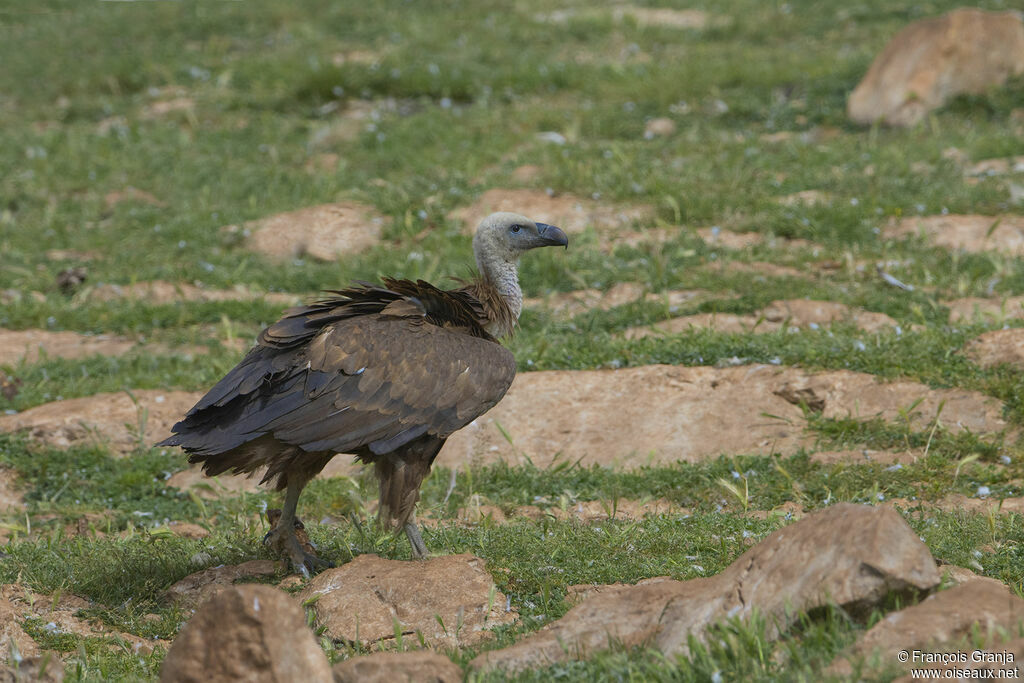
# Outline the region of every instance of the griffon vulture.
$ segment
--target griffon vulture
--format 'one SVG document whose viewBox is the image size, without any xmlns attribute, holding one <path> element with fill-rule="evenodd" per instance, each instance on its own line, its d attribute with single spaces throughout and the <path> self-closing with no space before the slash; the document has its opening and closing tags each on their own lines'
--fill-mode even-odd
<svg viewBox="0 0 1024 683">
<path fill-rule="evenodd" d="M 381 522 L 405 530 L 415 557 L 423 557 L 427 551 L 413 517 L 420 486 L 446 439 L 495 405 L 507 391 L 515 374 L 514 356 L 496 340 L 513 332 L 523 304 L 516 263 L 524 252 L 544 246 L 567 246 L 568 238 L 561 229 L 506 212 L 489 215 L 480 224 L 472 242 L 479 275 L 454 290 L 442 290 L 426 282 L 384 278 L 382 285 L 359 283 L 308 306 L 289 309 L 281 319 L 261 332 L 256 346 L 188 412 L 159 446 L 181 446 L 206 474 L 249 473 L 266 466 L 263 480 L 286 492 L 281 518 L 263 540 L 270 547 L 287 554 L 300 572 L 327 564 L 304 550 L 295 533 L 297 503 L 303 487 L 338 453 L 354 454 L 361 461 L 374 464 L 379 483 Z"/>
</svg>

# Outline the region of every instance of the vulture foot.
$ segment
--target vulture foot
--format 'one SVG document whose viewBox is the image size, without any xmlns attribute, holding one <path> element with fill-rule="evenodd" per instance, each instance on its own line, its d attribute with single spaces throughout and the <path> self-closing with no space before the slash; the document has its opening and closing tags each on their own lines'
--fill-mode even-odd
<svg viewBox="0 0 1024 683">
<path fill-rule="evenodd" d="M 264 545 L 278 553 L 285 554 L 290 558 L 295 571 L 308 578 L 311 573 L 324 569 L 334 567 L 333 563 L 318 557 L 315 553 L 315 549 L 304 529 L 304 524 L 295 517 L 290 529 L 280 524 L 281 512 L 277 510 L 267 510 L 267 517 L 273 526 L 267 533 L 263 540 Z"/>
<path fill-rule="evenodd" d="M 412 522 L 405 523 L 404 529 L 412 548 L 412 554 L 415 559 L 425 559 L 428 555 L 428 551 L 416 524 Z"/>
</svg>

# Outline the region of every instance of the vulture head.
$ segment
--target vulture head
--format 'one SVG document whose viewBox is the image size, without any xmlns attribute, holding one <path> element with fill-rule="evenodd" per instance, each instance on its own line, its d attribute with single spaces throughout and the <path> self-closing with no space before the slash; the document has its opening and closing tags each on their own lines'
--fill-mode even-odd
<svg viewBox="0 0 1024 683">
<path fill-rule="evenodd" d="M 498 212 L 488 216 L 481 221 L 473 240 L 475 256 L 482 273 L 488 272 L 487 266 L 496 265 L 500 262 L 515 264 L 522 253 L 535 248 L 549 246 L 560 246 L 567 247 L 568 239 L 565 233 L 557 227 L 543 223 L 536 222 L 524 216 L 510 212 Z"/>
<path fill-rule="evenodd" d="M 474 253 L 479 271 L 484 284 L 499 297 L 508 315 L 494 320 L 487 328 L 490 333 L 499 338 L 510 334 L 518 319 L 522 306 L 522 292 L 519 286 L 517 267 L 519 257 L 525 252 L 539 247 L 552 246 L 568 247 L 568 239 L 565 233 L 557 227 L 543 223 L 536 222 L 524 216 L 509 212 L 498 212 L 488 216 L 481 221 L 473 240 Z"/>
</svg>

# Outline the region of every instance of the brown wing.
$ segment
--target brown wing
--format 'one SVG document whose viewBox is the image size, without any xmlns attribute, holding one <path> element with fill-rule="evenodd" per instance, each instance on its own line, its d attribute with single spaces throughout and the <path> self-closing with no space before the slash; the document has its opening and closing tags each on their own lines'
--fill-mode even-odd
<svg viewBox="0 0 1024 683">
<path fill-rule="evenodd" d="M 432 323 L 420 298 L 397 295 L 376 313 L 350 315 L 332 314 L 334 321 L 322 326 L 309 337 L 309 320 L 301 325 L 297 315 L 288 316 L 264 332 L 259 345 L 196 405 L 162 445 L 180 445 L 190 452 L 209 455 L 221 453 L 267 434 L 308 451 L 351 452 L 365 447 L 376 453 L 386 453 L 426 433 L 445 438 L 494 406 L 508 390 L 516 370 L 511 352 L 488 338 L 467 334 L 457 326 L 447 327 Z M 326 309 L 312 314 L 330 315 Z"/>
</svg>

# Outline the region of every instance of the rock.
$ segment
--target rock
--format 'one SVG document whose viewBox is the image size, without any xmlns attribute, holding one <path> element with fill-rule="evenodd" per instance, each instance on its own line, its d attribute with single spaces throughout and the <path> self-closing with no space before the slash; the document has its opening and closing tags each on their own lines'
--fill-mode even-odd
<svg viewBox="0 0 1024 683">
<path fill-rule="evenodd" d="M 615 463 L 629 467 L 678 461 L 696 462 L 723 454 L 748 453 L 792 454 L 813 440 L 804 434 L 805 418 L 800 408 L 774 392 L 787 385 L 794 391 L 806 390 L 824 402 L 823 416 L 903 420 L 899 413 L 921 399 L 910 418 L 914 429 L 926 429 L 940 407 L 943 426 L 955 434 L 966 428 L 977 434 L 995 434 L 1008 428 L 999 401 L 975 391 L 931 388 L 912 381 L 881 382 L 873 375 L 842 370 L 813 373 L 802 369 L 750 364 L 724 368 L 653 365 L 611 370 L 520 372 L 503 400 L 489 412 L 450 437 L 439 455 L 439 464 L 449 468 L 472 461 L 522 463 L 527 456 L 539 467 L 548 467 L 556 453 L 570 462 L 607 465 Z M 572 421 L 551 421 L 550 414 L 573 414 Z"/>
<path fill-rule="evenodd" d="M 210 531 L 204 527 L 194 523 L 174 521 L 168 524 L 167 527 L 175 536 L 191 539 L 199 539 L 204 538 L 210 535 Z"/>
<path fill-rule="evenodd" d="M 971 582 L 987 582 L 993 587 L 1005 590 L 1008 587 L 1000 581 L 996 579 L 979 575 L 969 569 L 953 565 L 941 565 L 938 570 L 942 576 L 944 584 L 959 585 Z"/>
<path fill-rule="evenodd" d="M 865 332 L 876 332 L 898 328 L 900 323 L 885 314 L 853 308 L 839 302 L 794 299 L 774 301 L 759 312 L 750 314 L 712 313 L 696 314 L 674 318 L 648 326 L 631 327 L 624 332 L 627 339 L 636 339 L 654 335 L 679 334 L 695 329 L 706 328 L 721 332 L 734 333 L 762 333 L 777 332 L 784 328 L 817 328 L 831 325 L 836 322 L 849 322 Z"/>
<path fill-rule="evenodd" d="M 890 238 L 901 238 L 907 236 L 922 236 L 936 246 L 973 252 L 993 251 L 1018 256 L 1024 255 L 1024 216 L 949 215 L 942 215 L 905 218 L 886 227 L 884 235 Z"/>
<path fill-rule="evenodd" d="M 798 192 L 775 199 L 780 205 L 789 207 L 802 206 L 816 206 L 831 203 L 832 197 L 828 193 L 818 190 L 811 189 Z"/>
<path fill-rule="evenodd" d="M 702 29 L 710 25 L 719 26 L 729 25 L 730 21 L 728 17 L 717 17 L 699 9 L 676 9 L 629 6 L 619 6 L 611 10 L 611 19 L 615 22 L 621 22 L 627 18 L 641 27 L 653 26 L 680 29 Z M 597 19 L 607 19 L 608 12 L 602 9 L 593 8 L 584 10 L 564 9 L 534 16 L 536 20 L 544 23 L 565 24 L 574 18 Z"/>
<path fill-rule="evenodd" d="M 646 123 L 643 136 L 646 139 L 652 139 L 656 137 L 668 137 L 672 135 L 676 132 L 676 124 L 673 119 L 664 117 L 658 117 L 650 120 Z"/>
<path fill-rule="evenodd" d="M 914 451 L 895 452 L 887 451 L 879 451 L 868 449 L 851 449 L 849 450 L 816 452 L 810 455 L 810 461 L 817 464 L 830 465 L 841 463 L 858 464 L 877 464 L 889 466 L 896 464 L 907 465 L 916 462 L 918 458 L 922 456 L 922 452 Z"/>
<path fill-rule="evenodd" d="M 37 656 L 23 659 L 19 662 L 6 665 L 0 663 L 0 683 L 62 683 L 64 679 L 64 665 L 57 653 L 49 652 Z"/>
<path fill-rule="evenodd" d="M 954 96 L 965 93 L 980 94 L 993 87 L 1003 85 L 1009 76 L 1024 73 L 1024 23 L 1017 12 L 987 12 L 975 9 L 958 9 L 940 17 L 924 19 L 908 25 L 895 36 L 875 60 L 862 80 L 850 95 L 847 110 L 851 119 L 857 123 L 871 124 L 877 121 L 896 126 L 909 126 L 918 122 L 929 112 L 941 106 Z"/>
<path fill-rule="evenodd" d="M 194 99 L 187 97 L 176 97 L 171 99 L 156 101 L 144 107 L 140 113 L 140 118 L 144 120 L 150 120 L 159 118 L 175 112 L 179 112 L 183 113 L 187 116 L 194 116 L 195 103 Z"/>
<path fill-rule="evenodd" d="M 185 609 L 195 609 L 211 601 L 213 597 L 230 587 L 239 579 L 248 578 L 273 576 L 279 572 L 280 564 L 270 560 L 252 560 L 238 565 L 223 565 L 206 569 L 189 575 L 173 584 L 164 594 L 164 599 L 172 603 L 176 603 Z"/>
<path fill-rule="evenodd" d="M 115 455 L 125 455 L 140 447 L 145 448 L 170 435 L 170 429 L 203 395 L 195 392 L 151 390 L 136 390 L 131 392 L 106 393 L 43 404 L 13 415 L 0 416 L 0 432 L 22 432 L 32 439 L 50 446 L 63 449 L 86 443 L 97 443 L 109 447 Z"/>
<path fill-rule="evenodd" d="M 516 621 L 515 611 L 506 611 L 506 597 L 496 590 L 490 575 L 484 569 L 484 561 L 471 555 L 462 554 L 409 562 L 382 559 L 374 555 L 360 555 L 344 566 L 326 570 L 308 582 L 298 597 L 304 604 L 311 599 L 319 622 L 333 639 L 368 643 L 395 638 L 396 625 L 410 642 L 415 642 L 418 633 L 432 646 L 461 647 L 478 643 L 491 636 L 486 629 Z"/>
<path fill-rule="evenodd" d="M 795 268 L 772 263 L 755 261 L 751 262 L 729 261 L 719 261 L 707 267 L 711 271 L 730 273 L 749 273 L 764 277 L 785 278 L 805 278 L 805 273 Z"/>
<path fill-rule="evenodd" d="M 1020 328 L 997 330 L 984 333 L 966 344 L 963 351 L 972 361 L 984 368 L 990 368 L 1000 365 L 1009 365 L 1024 369 L 1024 329 Z"/>
<path fill-rule="evenodd" d="M 725 229 L 712 227 L 697 229 L 697 233 L 706 244 L 713 246 L 722 246 L 731 249 L 739 250 L 762 244 L 765 236 L 756 232 L 749 232 L 739 233 Z"/>
<path fill-rule="evenodd" d="M 637 282 L 622 282 L 615 284 L 607 290 L 589 289 L 553 293 L 544 297 L 526 298 L 523 303 L 524 307 L 529 308 L 545 309 L 555 317 L 566 319 L 591 310 L 609 310 L 616 307 L 640 301 L 665 304 L 671 309 L 708 295 L 704 290 L 674 290 L 658 293 L 648 292 L 646 286 Z"/>
<path fill-rule="evenodd" d="M 639 520 L 649 516 L 668 515 L 688 515 L 691 511 L 680 507 L 664 498 L 647 501 L 640 501 L 625 499 L 612 500 L 578 501 L 569 505 L 564 509 L 558 506 L 550 506 L 543 509 L 535 505 L 520 506 L 513 511 L 513 515 L 537 520 L 547 515 L 559 520 L 574 519 L 587 523 L 607 520 L 611 518 L 626 520 Z"/>
<path fill-rule="evenodd" d="M 381 652 L 355 657 L 335 664 L 332 670 L 335 683 L 461 683 L 463 676 L 462 669 L 447 657 L 428 650 L 401 652 Z"/>
<path fill-rule="evenodd" d="M 950 309 L 950 323 L 979 320 L 999 323 L 1014 319 L 1024 319 L 1024 296 L 1002 298 L 991 298 L 969 297 L 942 303 Z"/>
<path fill-rule="evenodd" d="M 566 660 L 584 658 L 613 645 L 626 648 L 648 643 L 668 657 L 686 656 L 690 637 L 702 639 L 707 627 L 729 618 L 748 619 L 755 610 L 765 619 L 768 638 L 774 638 L 804 613 L 832 603 L 854 613 L 865 614 L 892 593 L 912 593 L 929 590 L 940 582 L 933 559 L 924 545 L 895 510 L 843 503 L 828 508 L 775 532 L 741 556 L 719 575 L 687 581 L 668 580 L 610 590 L 583 601 L 558 620 L 512 646 L 478 655 L 469 665 L 475 670 L 513 672 Z"/>
<path fill-rule="evenodd" d="M 959 511 L 988 514 L 989 512 L 1002 513 L 1013 513 L 1024 514 L 1024 497 L 992 498 L 986 497 L 970 498 L 960 494 L 949 494 L 933 505 L 939 509 L 947 511 Z"/>
<path fill-rule="evenodd" d="M 233 683 L 237 681 L 307 681 L 321 683 L 332 681 L 331 669 L 327 659 L 307 625 L 304 612 L 286 592 L 265 585 L 247 584 L 227 587 L 203 606 L 192 618 L 174 641 L 165 658 L 160 674 L 160 680 L 169 683 Z"/>
<path fill-rule="evenodd" d="M 382 231 L 389 221 L 371 206 L 355 202 L 344 202 L 310 207 L 275 215 L 245 224 L 240 230 L 250 233 L 246 242 L 247 248 L 262 254 L 273 260 L 283 261 L 306 256 L 323 261 L 333 261 L 342 255 L 359 253 L 379 243 Z M 232 225 L 222 230 L 230 232 L 239 230 Z"/>
<path fill-rule="evenodd" d="M 981 160 L 964 169 L 964 174 L 968 176 L 981 177 L 1004 175 L 1012 173 L 1024 173 L 1024 155 L 1007 158 L 997 158 Z"/>
<path fill-rule="evenodd" d="M 448 216 L 452 220 L 462 222 L 464 234 L 472 234 L 482 219 L 494 211 L 515 211 L 536 220 L 556 225 L 568 233 L 579 233 L 589 226 L 599 230 L 611 230 L 621 228 L 640 221 L 653 219 L 654 209 L 647 205 L 629 206 L 617 206 L 597 201 L 581 199 L 570 194 L 549 195 L 542 191 L 526 189 L 493 189 L 485 192 L 472 205 L 455 210 Z"/>
<path fill-rule="evenodd" d="M 985 581 L 971 581 L 949 589 L 938 592 L 920 603 L 889 614 L 862 635 L 860 639 L 835 661 L 828 672 L 842 676 L 852 670 L 852 663 L 866 656 L 882 667 L 897 662 L 897 652 L 901 650 L 935 652 L 956 649 L 968 650 L 975 638 L 988 639 L 1000 633 L 1017 633 L 1024 620 L 1024 601 L 1004 586 Z M 907 663 L 907 668 L 914 665 L 912 661 Z"/>
<path fill-rule="evenodd" d="M 42 357 L 77 359 L 97 355 L 111 356 L 122 355 L 137 345 L 134 341 L 121 337 L 109 335 L 87 335 L 66 331 L 24 330 L 12 330 L 0 329 L 0 365 L 16 366 L 19 362 L 32 363 L 39 362 Z"/>
</svg>

